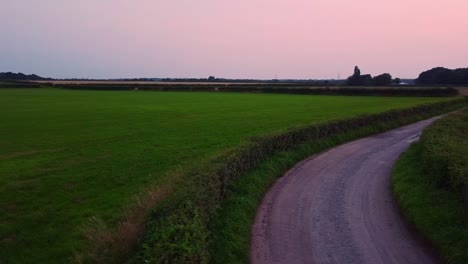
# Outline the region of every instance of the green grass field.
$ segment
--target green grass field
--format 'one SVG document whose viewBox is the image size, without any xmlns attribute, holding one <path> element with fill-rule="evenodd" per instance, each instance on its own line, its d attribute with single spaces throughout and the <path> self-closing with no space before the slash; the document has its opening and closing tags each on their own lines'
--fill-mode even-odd
<svg viewBox="0 0 468 264">
<path fill-rule="evenodd" d="M 112 92 L 59 90 L 55 89 L 0 89 L 0 238 L 0 262 L 11 263 L 63 263 L 68 261 L 73 252 L 82 250 L 87 245 L 83 237 L 83 227 L 90 217 L 96 216 L 111 224 L 121 217 L 126 205 L 149 185 L 163 181 L 170 172 L 212 157 L 226 148 L 235 147 L 251 137 L 298 126 L 410 106 L 447 99 L 435 98 L 396 98 L 374 97 L 311 96 L 262 94 L 205 93 Z"/>
</svg>

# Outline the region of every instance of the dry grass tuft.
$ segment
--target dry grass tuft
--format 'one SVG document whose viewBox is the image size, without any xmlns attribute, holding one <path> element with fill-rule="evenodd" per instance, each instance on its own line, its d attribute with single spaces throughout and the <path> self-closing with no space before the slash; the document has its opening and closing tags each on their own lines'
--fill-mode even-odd
<svg viewBox="0 0 468 264">
<path fill-rule="evenodd" d="M 89 242 L 90 246 L 86 252 L 75 252 L 74 257 L 74 262 L 79 264 L 92 263 L 119 263 L 123 262 L 136 250 L 139 240 L 143 234 L 147 217 L 153 208 L 159 204 L 163 200 L 172 192 L 173 186 L 172 182 L 151 187 L 143 196 L 137 197 L 131 207 L 127 211 L 123 220 L 117 223 L 116 227 L 110 227 L 101 219 L 97 217 L 92 217 L 84 227 L 84 238 Z"/>
</svg>

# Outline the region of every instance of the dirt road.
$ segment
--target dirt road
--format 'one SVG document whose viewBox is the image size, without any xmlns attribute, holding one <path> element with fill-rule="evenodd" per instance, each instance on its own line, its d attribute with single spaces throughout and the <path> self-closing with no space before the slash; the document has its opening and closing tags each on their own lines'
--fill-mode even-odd
<svg viewBox="0 0 468 264">
<path fill-rule="evenodd" d="M 340 263 L 438 263 L 431 249 L 423 245 L 409 228 L 400 213 L 391 193 L 391 174 L 392 168 L 399 155 L 407 149 L 411 143 L 417 140 L 422 130 L 435 120 L 431 119 L 346 144 L 335 148 L 302 162 L 277 181 L 264 198 L 258 210 L 252 232 L 250 263 L 258 264 L 287 263 Z"/>
</svg>

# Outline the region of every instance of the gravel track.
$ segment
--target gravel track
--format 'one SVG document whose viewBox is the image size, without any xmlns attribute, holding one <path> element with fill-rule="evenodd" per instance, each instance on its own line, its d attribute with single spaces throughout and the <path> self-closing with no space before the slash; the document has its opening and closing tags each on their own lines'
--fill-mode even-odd
<svg viewBox="0 0 468 264">
<path fill-rule="evenodd" d="M 392 195 L 391 186 L 391 171 L 400 154 L 406 150 L 410 144 L 418 139 L 423 129 L 433 122 L 436 118 L 427 120 L 384 133 L 347 143 L 310 158 L 297 165 L 275 183 L 264 198 L 258 210 L 252 232 L 250 259 L 253 264 L 274 263 L 373 263 L 439 263 L 438 259 L 431 248 L 419 239 L 404 220 Z"/>
</svg>

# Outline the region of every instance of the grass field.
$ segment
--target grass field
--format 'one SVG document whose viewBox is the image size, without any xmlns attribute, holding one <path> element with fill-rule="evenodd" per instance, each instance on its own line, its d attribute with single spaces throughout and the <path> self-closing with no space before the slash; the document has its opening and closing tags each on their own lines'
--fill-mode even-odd
<svg viewBox="0 0 468 264">
<path fill-rule="evenodd" d="M 281 95 L 251 94 L 125 92 L 75 91 L 52 89 L 1 89 L 0 94 L 0 173 L 0 261 L 7 263 L 63 263 L 68 261 L 73 252 L 82 250 L 87 244 L 83 238 L 83 226 L 90 217 L 96 216 L 111 224 L 119 219 L 126 205 L 149 185 L 163 181 L 171 171 L 186 167 L 213 156 L 224 149 L 237 146 L 251 137 L 298 126 L 359 115 L 443 100 L 439 98 L 401 98 Z"/>
</svg>

